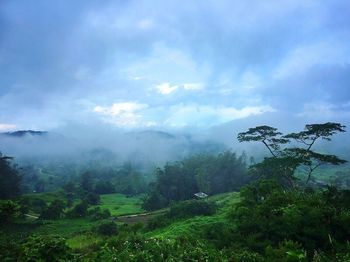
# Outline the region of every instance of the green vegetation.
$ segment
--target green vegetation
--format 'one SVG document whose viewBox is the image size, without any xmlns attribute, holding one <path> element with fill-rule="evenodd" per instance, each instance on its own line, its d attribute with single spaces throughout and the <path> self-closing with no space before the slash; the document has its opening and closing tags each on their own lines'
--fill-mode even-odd
<svg viewBox="0 0 350 262">
<path fill-rule="evenodd" d="M 104 194 L 106 195 L 101 195 L 101 202 L 99 206 L 103 209 L 108 209 L 110 212 L 112 216 L 118 216 L 123 215 L 140 213 L 144 212 L 144 211 L 141 206 L 142 202 L 142 195 L 140 196 L 128 197 L 122 194 Z"/>
<path fill-rule="evenodd" d="M 228 151 L 216 156 L 208 155 L 199 155 L 185 159 L 183 161 L 165 165 L 164 169 L 157 169 L 156 180 L 151 186 L 151 190 L 143 205 L 146 210 L 154 210 L 165 207 L 174 201 L 180 201 L 194 198 L 195 193 L 201 191 L 211 195 L 226 192 L 235 191 L 247 183 L 250 179 L 246 174 L 246 166 L 244 154 L 239 157 L 234 153 Z"/>
<path fill-rule="evenodd" d="M 305 131 L 284 136 L 275 129 L 267 126 L 257 127 L 239 135 L 240 141 L 261 141 L 273 155 L 254 165 L 246 172 L 245 155 L 238 157 L 233 153 L 226 152 L 216 156 L 198 155 L 157 169 L 155 180 L 151 183 L 147 194 L 132 195 L 137 191 L 127 189 L 125 193 L 100 194 L 112 190 L 111 183 L 97 179 L 89 172 L 81 174 L 78 181 L 66 183 L 61 191 L 23 195 L 11 200 L 0 200 L 0 261 L 236 261 L 249 262 L 338 261 L 343 262 L 350 261 L 350 208 L 349 171 L 347 167 L 330 170 L 320 166 L 326 163 L 338 165 L 346 161 L 335 156 L 315 152 L 310 149 L 320 137 L 330 141 L 330 136 L 345 129 L 342 125 L 327 123 L 322 125 L 307 125 Z M 290 139 L 302 141 L 308 148 L 286 147 Z M 327 178 L 330 184 L 319 186 L 311 181 L 314 176 Z M 201 190 L 210 196 L 199 200 L 193 195 Z M 135 174 L 125 167 L 126 173 L 135 178 Z M 306 176 L 301 174 L 301 167 L 308 169 Z M 147 213 L 145 209 L 154 211 Z"/>
<path fill-rule="evenodd" d="M 295 187 L 297 178 L 295 174 L 301 167 L 305 172 L 307 185 L 310 180 L 315 170 L 324 165 L 339 165 L 348 162 L 334 155 L 317 152 L 313 150 L 315 143 L 319 140 L 331 141 L 331 137 L 336 134 L 341 132 L 345 132 L 345 126 L 338 123 L 332 123 L 328 122 L 323 124 L 313 124 L 305 126 L 305 130 L 297 133 L 292 133 L 284 135 L 275 128 L 268 126 L 259 126 L 238 134 L 238 140 L 241 142 L 261 142 L 267 148 L 271 155 L 270 157 L 265 157 L 261 163 L 256 164 L 251 167 L 253 171 L 259 176 L 269 179 L 277 179 L 281 183 L 291 187 Z M 289 148 L 284 145 L 294 142 Z M 295 146 L 296 142 L 301 146 Z"/>
<path fill-rule="evenodd" d="M 12 165 L 10 161 L 13 158 L 5 156 L 0 152 L 0 199 L 9 199 L 14 197 L 18 195 L 20 192 L 19 185 L 20 187 L 20 178 L 19 173 L 16 167 L 17 166 Z"/>
</svg>

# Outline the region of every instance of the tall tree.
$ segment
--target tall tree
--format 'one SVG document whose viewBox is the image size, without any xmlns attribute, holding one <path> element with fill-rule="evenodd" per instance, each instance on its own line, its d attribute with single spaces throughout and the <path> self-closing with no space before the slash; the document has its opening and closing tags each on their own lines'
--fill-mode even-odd
<svg viewBox="0 0 350 262">
<path fill-rule="evenodd" d="M 334 155 L 321 153 L 313 151 L 315 143 L 319 140 L 331 141 L 331 137 L 338 133 L 345 132 L 345 126 L 338 123 L 327 122 L 323 124 L 312 124 L 306 125 L 304 130 L 297 133 L 292 133 L 284 135 L 275 128 L 268 126 L 258 126 L 247 131 L 238 134 L 238 138 L 239 142 L 261 142 L 268 150 L 271 156 L 265 158 L 262 162 L 252 166 L 263 176 L 274 176 L 287 181 L 293 187 L 296 179 L 295 172 L 299 167 L 303 166 L 306 173 L 306 185 L 310 180 L 313 173 L 316 169 L 322 165 L 330 164 L 334 165 L 338 165 L 348 162 Z M 295 142 L 291 146 L 287 147 L 291 142 Z"/>
<path fill-rule="evenodd" d="M 16 196 L 20 193 L 20 179 L 21 179 L 17 169 L 16 166 L 12 165 L 10 161 L 12 160 L 12 157 L 4 156 L 0 151 L 0 199 L 8 199 L 12 198 Z"/>
</svg>

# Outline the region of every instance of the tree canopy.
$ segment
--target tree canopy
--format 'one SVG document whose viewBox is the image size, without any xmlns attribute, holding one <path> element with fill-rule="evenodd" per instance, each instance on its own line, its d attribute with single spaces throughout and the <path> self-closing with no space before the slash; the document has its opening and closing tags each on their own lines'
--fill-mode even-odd
<svg viewBox="0 0 350 262">
<path fill-rule="evenodd" d="M 20 193 L 20 176 L 18 172 L 18 170 L 15 166 L 11 164 L 12 157 L 4 156 L 0 151 L 0 199 L 8 199 L 12 198 L 16 196 Z"/>
<path fill-rule="evenodd" d="M 252 166 L 262 175 L 266 177 L 270 176 L 284 180 L 288 182 L 290 186 L 294 186 L 296 181 L 295 172 L 299 167 L 304 167 L 306 175 L 306 184 L 310 181 L 313 172 L 319 167 L 326 164 L 339 165 L 348 162 L 335 155 L 317 152 L 313 150 L 316 141 L 321 140 L 331 141 L 331 137 L 335 134 L 345 132 L 345 126 L 338 123 L 327 122 L 323 124 L 310 124 L 306 125 L 304 130 L 296 133 L 291 133 L 284 135 L 275 128 L 268 126 L 258 126 L 254 128 L 249 128 L 248 131 L 239 133 L 237 139 L 241 142 L 261 142 L 267 148 L 272 157 L 266 157 L 262 162 Z"/>
</svg>

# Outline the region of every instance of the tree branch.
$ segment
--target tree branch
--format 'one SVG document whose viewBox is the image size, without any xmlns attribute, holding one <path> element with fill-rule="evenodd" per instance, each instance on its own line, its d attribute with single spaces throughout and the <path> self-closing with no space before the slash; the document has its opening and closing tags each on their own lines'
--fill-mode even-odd
<svg viewBox="0 0 350 262">
<path fill-rule="evenodd" d="M 269 146 L 265 141 L 265 140 L 266 139 L 262 140 L 262 142 L 268 149 L 272 155 L 273 157 L 277 157 L 276 156 Z"/>
</svg>

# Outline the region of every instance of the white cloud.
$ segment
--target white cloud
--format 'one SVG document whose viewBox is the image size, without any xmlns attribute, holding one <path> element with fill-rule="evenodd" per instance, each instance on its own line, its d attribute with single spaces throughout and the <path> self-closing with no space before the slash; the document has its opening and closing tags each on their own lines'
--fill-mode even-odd
<svg viewBox="0 0 350 262">
<path fill-rule="evenodd" d="M 120 127 L 133 128 L 157 126 L 184 127 L 209 127 L 215 125 L 224 123 L 233 120 L 275 111 L 272 107 L 267 105 L 259 106 L 248 106 L 239 108 L 224 106 L 219 106 L 195 104 L 177 104 L 170 106 L 156 106 L 152 107 L 146 104 L 131 102 L 125 102 L 121 103 L 115 103 L 109 107 L 96 106 L 93 111 L 104 116 L 103 120 L 109 123 L 116 125 Z"/>
<path fill-rule="evenodd" d="M 168 95 L 176 91 L 177 90 L 181 89 L 189 91 L 203 90 L 203 84 L 199 83 L 186 83 L 179 85 L 169 85 L 171 84 L 166 82 L 158 85 L 156 85 L 156 87 L 157 91 L 163 95 Z"/>
<path fill-rule="evenodd" d="M 203 105 L 185 105 L 181 104 L 170 107 L 170 116 L 165 120 L 165 124 L 173 127 L 196 126 L 201 127 L 210 126 L 227 122 L 232 120 L 244 118 L 253 115 L 257 115 L 262 114 L 267 112 L 271 112 L 276 111 L 270 106 L 249 106 L 239 109 L 232 107 L 219 106 Z"/>
<path fill-rule="evenodd" d="M 275 71 L 274 76 L 277 79 L 283 78 L 297 73 L 302 72 L 311 67 L 316 65 L 333 64 L 338 64 L 349 63 L 350 61 L 347 55 L 349 51 L 348 46 L 330 39 L 325 39 L 325 40 L 313 43 L 306 45 L 302 45 L 290 51 L 281 62 Z"/>
<path fill-rule="evenodd" d="M 17 126 L 12 124 L 4 124 L 0 123 L 0 131 L 8 131 L 13 130 L 17 128 Z"/>
<path fill-rule="evenodd" d="M 154 44 L 154 45 L 152 52 L 148 56 L 125 65 L 120 71 L 121 74 L 125 74 L 131 76 L 147 76 L 148 79 L 158 84 L 169 83 L 172 85 L 182 85 L 186 84 L 186 88 L 199 88 L 199 86 L 192 85 L 201 82 L 206 82 L 211 73 L 211 68 L 208 64 L 202 63 L 197 64 L 192 56 L 180 49 L 170 48 L 160 43 Z"/>
<path fill-rule="evenodd" d="M 108 107 L 97 106 L 94 108 L 94 112 L 107 116 L 106 121 L 114 124 L 118 126 L 126 127 L 147 126 L 154 124 L 148 121 L 144 121 L 143 116 L 141 111 L 147 109 L 149 105 L 140 103 L 132 102 L 124 102 L 122 103 L 114 103 L 112 106 Z"/>
<path fill-rule="evenodd" d="M 199 90 L 203 89 L 203 84 L 199 83 L 187 83 L 183 84 L 183 89 L 188 90 Z"/>
<path fill-rule="evenodd" d="M 160 93 L 164 95 L 168 95 L 175 91 L 180 87 L 176 85 L 172 86 L 168 83 L 163 83 L 158 85 L 157 84 L 156 88 L 158 91 Z"/>
</svg>

